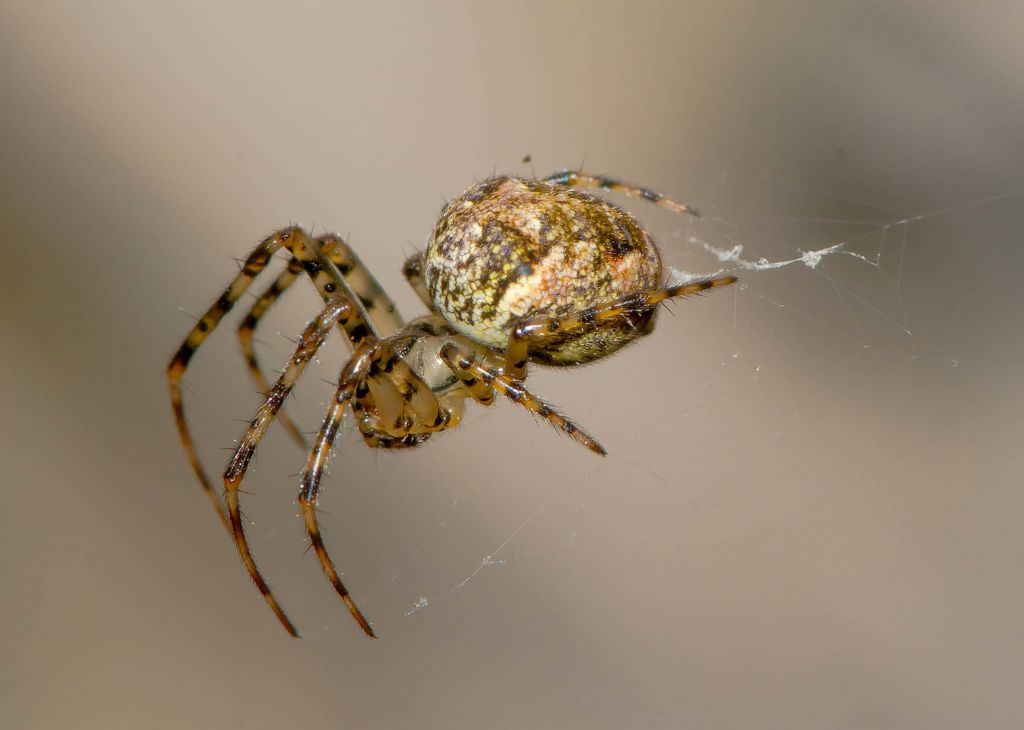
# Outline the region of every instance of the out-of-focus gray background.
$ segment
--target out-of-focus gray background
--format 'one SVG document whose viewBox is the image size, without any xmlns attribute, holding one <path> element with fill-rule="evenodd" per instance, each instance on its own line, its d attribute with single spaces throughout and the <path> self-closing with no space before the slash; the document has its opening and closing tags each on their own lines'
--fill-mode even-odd
<svg viewBox="0 0 1024 730">
<path fill-rule="evenodd" d="M 2 422 L 0 514 L 0 725 L 11 728 L 351 727 L 488 728 L 933 728 L 1021 726 L 1024 619 L 1020 290 L 1024 221 L 1022 12 L 933 3 L 637 3 L 425 4 L 315 3 L 22 3 L 0 5 L 0 297 Z M 190 474 L 173 429 L 163 372 L 170 355 L 258 238 L 289 221 L 346 235 L 409 315 L 421 310 L 400 276 L 400 262 L 422 243 L 443 200 L 496 170 L 530 175 L 527 153 L 539 173 L 580 164 L 673 194 L 704 209 L 700 222 L 633 205 L 662 241 L 666 262 L 681 271 L 739 270 L 743 286 L 671 307 L 648 342 L 591 368 L 533 373 L 531 384 L 602 438 L 612 454 L 603 462 L 507 405 L 472 410 L 464 427 L 410 453 L 371 453 L 347 433 L 321 501 L 326 538 L 381 640 L 364 639 L 305 550 L 293 496 L 304 457 L 275 426 L 245 487 L 255 555 L 306 638 L 288 640 L 264 605 Z M 215 474 L 257 403 L 231 335 L 237 314 L 194 359 L 187 402 L 202 452 Z M 318 303 L 303 285 L 266 321 L 261 352 L 270 370 Z M 345 353 L 335 343 L 303 381 L 291 412 L 312 431 Z M 750 271 L 736 261 L 779 263 L 843 242 L 814 269 L 802 263 Z"/>
</svg>

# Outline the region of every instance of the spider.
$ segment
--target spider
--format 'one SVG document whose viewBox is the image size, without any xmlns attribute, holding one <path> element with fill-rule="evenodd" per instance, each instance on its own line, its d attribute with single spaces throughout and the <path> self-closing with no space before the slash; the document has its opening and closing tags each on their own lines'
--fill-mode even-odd
<svg viewBox="0 0 1024 730">
<path fill-rule="evenodd" d="M 629 212 L 580 188 L 602 189 L 644 199 L 672 211 L 697 216 L 695 209 L 653 191 L 568 169 L 540 180 L 498 175 L 476 184 L 444 206 L 424 250 L 404 263 L 403 274 L 431 313 L 405 324 L 391 299 L 345 241 L 333 234 L 313 238 L 297 225 L 274 232 L 250 253 L 238 274 L 188 334 L 168 366 L 171 400 L 179 435 L 196 476 L 235 543 L 246 570 L 289 635 L 299 636 L 254 562 L 243 527 L 239 501 L 240 487 L 251 457 L 275 416 L 301 446 L 306 446 L 299 430 L 281 408 L 306 366 L 335 327 L 348 339 L 353 352 L 341 370 L 337 387 L 301 475 L 298 501 L 310 543 L 327 578 L 367 637 L 376 636 L 343 583 L 322 539 L 316 512 L 321 476 L 348 408 L 367 446 L 397 450 L 417 446 L 434 434 L 459 425 L 466 397 L 490 406 L 499 394 L 543 419 L 581 445 L 602 456 L 607 453 L 593 436 L 524 387 L 527 363 L 568 367 L 604 358 L 653 330 L 659 303 L 735 283 L 735 276 L 718 276 L 670 286 L 664 281 L 660 254 L 651 236 Z M 290 254 L 286 268 L 258 299 L 237 330 L 250 374 L 266 397 L 223 472 L 223 505 L 197 455 L 184 413 L 180 383 L 194 353 L 282 247 Z M 302 273 L 309 277 L 325 302 L 322 312 L 305 327 L 294 353 L 273 388 L 264 380 L 253 348 L 253 334 L 261 317 Z"/>
</svg>

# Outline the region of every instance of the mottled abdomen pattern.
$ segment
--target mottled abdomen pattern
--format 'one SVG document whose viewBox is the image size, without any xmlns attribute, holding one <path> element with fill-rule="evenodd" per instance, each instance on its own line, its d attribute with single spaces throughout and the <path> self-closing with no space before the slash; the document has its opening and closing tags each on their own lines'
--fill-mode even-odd
<svg viewBox="0 0 1024 730">
<path fill-rule="evenodd" d="M 528 315 L 544 314 L 558 318 L 660 286 L 662 270 L 660 258 L 652 239 L 632 215 L 604 199 L 568 187 L 502 175 L 483 181 L 450 202 L 443 210 L 431 236 L 424 258 L 426 286 L 437 309 L 459 332 L 495 350 L 504 350 L 515 322 Z M 640 310 L 628 321 L 601 325 L 545 342 L 542 347 L 530 349 L 530 359 L 544 364 L 563 365 L 582 363 L 610 354 L 653 327 L 654 310 Z"/>
</svg>

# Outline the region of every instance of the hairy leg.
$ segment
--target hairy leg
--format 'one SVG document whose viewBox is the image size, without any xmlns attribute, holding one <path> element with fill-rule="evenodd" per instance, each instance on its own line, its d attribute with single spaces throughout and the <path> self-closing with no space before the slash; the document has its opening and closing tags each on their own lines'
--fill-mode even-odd
<svg viewBox="0 0 1024 730">
<path fill-rule="evenodd" d="M 573 187 L 600 189 L 624 194 L 630 197 L 641 198 L 673 212 L 688 214 L 699 218 L 699 212 L 693 207 L 670 198 L 650 189 L 631 185 L 603 176 L 590 175 L 581 171 L 565 170 L 544 178 L 545 182 Z"/>
<path fill-rule="evenodd" d="M 356 391 L 377 368 L 385 357 L 385 351 L 379 341 L 368 341 L 356 349 L 339 376 L 337 389 L 303 471 L 298 498 L 307 533 L 323 570 L 336 592 L 367 636 L 375 638 L 373 630 L 352 599 L 326 549 L 318 523 L 316 512 L 321 477 L 335 440 L 341 427 L 345 409 L 356 396 Z"/>
<path fill-rule="evenodd" d="M 358 301 L 374 335 L 378 337 L 401 328 L 404 322 L 394 303 L 376 279 L 351 248 L 340 236 L 329 234 L 314 239 L 321 253 L 332 263 L 342 279 L 344 291 Z M 263 375 L 257 359 L 253 342 L 255 330 L 260 320 L 274 303 L 295 281 L 303 269 L 299 259 L 291 258 L 287 268 L 257 300 L 238 328 L 238 334 L 249 371 L 262 393 L 269 391 L 269 385 Z M 282 412 L 277 415 L 282 425 L 302 448 L 306 448 L 305 441 L 300 431 L 286 413 Z"/>
<path fill-rule="evenodd" d="M 356 621 L 369 637 L 376 636 L 354 602 L 325 546 L 316 513 L 322 475 L 342 423 L 345 407 L 351 406 L 361 424 L 360 428 L 368 445 L 383 448 L 401 448 L 414 446 L 426 439 L 430 433 L 419 434 L 412 432 L 417 423 L 405 424 L 400 435 L 394 436 L 380 432 L 371 424 L 376 417 L 368 383 L 384 373 L 393 371 L 396 363 L 401 359 L 382 342 L 367 342 L 358 348 L 341 373 L 337 389 L 314 445 L 302 476 L 298 499 L 309 538 L 326 576 Z M 440 395 L 439 402 L 435 401 L 435 409 L 441 413 L 441 427 L 431 427 L 431 431 L 455 427 L 461 420 L 463 401 L 461 394 Z M 370 418 L 365 420 L 361 417 L 368 414 Z"/>
<path fill-rule="evenodd" d="M 417 253 L 406 260 L 403 266 L 402 272 L 408 283 L 421 300 L 430 311 L 436 313 L 437 310 L 426 288 L 423 269 L 423 253 Z"/>
<path fill-rule="evenodd" d="M 499 370 L 486 364 L 468 349 L 454 342 L 449 342 L 442 347 L 440 357 L 456 374 L 470 395 L 482 405 L 491 405 L 495 391 L 540 417 L 578 443 L 604 457 L 607 452 L 596 439 L 559 412 L 552 406 L 533 394 L 520 382 L 514 380 Z"/>
<path fill-rule="evenodd" d="M 254 332 L 260 320 L 274 303 L 294 282 L 302 272 L 301 262 L 294 258 L 289 261 L 287 268 L 257 300 L 240 324 L 237 331 L 243 353 L 250 375 L 262 394 L 269 394 L 270 387 L 260 368 L 254 345 Z M 278 420 L 300 447 L 307 448 L 304 437 L 299 429 L 289 416 L 283 411 L 278 414 Z"/>
<path fill-rule="evenodd" d="M 262 241 L 248 256 L 241 270 L 215 302 L 192 328 L 168 365 L 167 373 L 172 406 L 181 442 L 196 476 L 224 525 L 230 532 L 228 517 L 213 486 L 200 461 L 189 430 L 182 401 L 181 381 L 193 355 L 257 277 L 267 266 L 275 253 L 283 247 L 287 249 L 310 277 L 325 300 L 342 286 L 340 276 L 320 252 L 318 247 L 300 227 L 293 226 L 278 231 Z"/>
<path fill-rule="evenodd" d="M 321 251 L 334 265 L 342 276 L 346 285 L 357 299 L 372 324 L 375 335 L 380 339 L 401 329 L 404 325 L 404 320 L 398 311 L 395 303 L 350 246 L 338 234 L 328 234 L 317 239 L 321 246 Z"/>
<path fill-rule="evenodd" d="M 528 316 L 518 321 L 513 328 L 505 354 L 504 372 L 514 380 L 521 380 L 525 378 L 530 349 L 542 344 L 545 339 L 561 336 L 603 324 L 627 321 L 641 313 L 649 311 L 662 302 L 672 298 L 696 295 L 708 290 L 729 285 L 738 280 L 733 275 L 695 281 L 671 287 L 667 287 L 626 295 L 610 302 L 559 318 L 544 315 Z"/>
<path fill-rule="evenodd" d="M 252 579 L 283 626 L 292 636 L 298 636 L 294 626 L 285 614 L 256 565 L 247 542 L 241 519 L 239 500 L 240 487 L 249 463 L 259 443 L 305 368 L 335 326 L 339 324 L 348 330 L 353 320 L 362 319 L 359 309 L 347 295 L 333 297 L 321 314 L 307 326 L 292 357 L 243 436 L 224 473 L 225 497 L 231 529 L 241 557 Z M 373 345 L 377 341 L 367 335 L 364 339 Z"/>
</svg>

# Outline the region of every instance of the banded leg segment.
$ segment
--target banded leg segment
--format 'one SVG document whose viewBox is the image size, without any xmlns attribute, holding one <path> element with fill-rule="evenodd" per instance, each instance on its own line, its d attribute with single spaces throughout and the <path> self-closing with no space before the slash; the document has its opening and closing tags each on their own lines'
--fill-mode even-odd
<svg viewBox="0 0 1024 730">
<path fill-rule="evenodd" d="M 248 465 L 257 446 L 308 363 L 323 344 L 331 330 L 338 324 L 349 331 L 353 319 L 363 319 L 357 307 L 348 296 L 337 296 L 332 298 L 322 313 L 307 326 L 291 359 L 243 436 L 224 473 L 225 496 L 231 530 L 241 557 L 252 579 L 283 626 L 293 637 L 298 635 L 294 626 L 283 611 L 256 565 L 247 542 L 240 515 L 239 491 Z"/>
<path fill-rule="evenodd" d="M 335 266 L 344 283 L 344 291 L 358 300 L 375 336 L 400 329 L 404 323 L 396 305 L 352 249 L 340 236 L 330 234 L 314 239 L 321 253 Z M 287 268 L 257 301 L 239 326 L 238 334 L 249 371 L 253 379 L 264 394 L 269 391 L 269 385 L 263 375 L 256 357 L 253 341 L 254 332 L 260 320 L 274 303 L 294 282 L 303 269 L 300 260 L 291 258 Z M 302 448 L 306 448 L 305 440 L 300 431 L 286 413 L 282 412 L 277 415 L 282 425 Z M 329 284 L 327 290 L 336 291 Z"/>
<path fill-rule="evenodd" d="M 350 290 L 356 297 L 373 326 L 376 336 L 380 338 L 400 330 L 404 325 L 404 321 L 397 309 L 396 305 L 370 271 L 362 262 L 351 247 L 337 234 L 328 234 L 317 239 L 323 253 L 336 267 Z"/>
<path fill-rule="evenodd" d="M 493 402 L 493 394 L 484 396 L 484 389 L 495 391 L 540 417 L 578 443 L 604 457 L 608 453 L 596 439 L 550 405 L 527 390 L 523 383 L 512 379 L 505 373 L 484 363 L 468 350 L 453 342 L 448 342 L 441 348 L 440 357 L 457 375 L 472 396 L 481 404 L 488 405 Z"/>
<path fill-rule="evenodd" d="M 564 170 L 544 178 L 545 182 L 573 187 L 598 189 L 625 194 L 630 197 L 641 198 L 673 212 L 688 214 L 695 217 L 699 217 L 699 212 L 693 207 L 670 198 L 650 189 L 631 185 L 603 176 L 590 175 L 581 171 Z"/>
<path fill-rule="evenodd" d="M 344 292 L 344 285 L 336 269 L 320 252 L 320 247 L 297 225 L 280 230 L 265 239 L 250 253 L 239 272 L 217 300 L 194 326 L 168 365 L 167 372 L 172 406 L 181 442 L 196 476 L 225 527 L 231 531 L 230 523 L 211 481 L 200 461 L 186 421 L 182 398 L 181 382 L 192 356 L 268 264 L 276 252 L 283 248 L 289 251 L 312 281 L 325 301 L 330 300 L 335 292 Z M 371 332 L 369 325 L 360 317 L 352 322 L 352 331 L 346 332 L 353 341 L 359 341 Z"/>
<path fill-rule="evenodd" d="M 409 285 L 419 297 L 432 313 L 437 313 L 437 309 L 428 292 L 424 279 L 424 262 L 422 253 L 417 253 L 406 260 L 403 266 L 402 272 Z"/>
<path fill-rule="evenodd" d="M 298 498 L 307 533 L 323 570 L 336 592 L 367 636 L 376 638 L 370 625 L 356 605 L 328 553 L 321 534 L 316 513 L 319 490 L 322 474 L 342 423 L 345 407 L 350 404 L 367 379 L 379 368 L 381 362 L 387 360 L 384 349 L 379 341 L 369 341 L 359 347 L 342 370 L 337 388 L 302 475 Z"/>
<path fill-rule="evenodd" d="M 301 262 L 292 257 L 286 269 L 258 299 L 241 323 L 237 331 L 244 357 L 251 376 L 262 394 L 267 395 L 271 389 L 260 368 L 254 345 L 254 332 L 260 320 L 274 303 L 294 282 L 302 272 Z M 307 448 L 304 437 L 298 427 L 284 411 L 278 413 L 278 420 L 300 447 Z"/>
<path fill-rule="evenodd" d="M 325 262 L 302 229 L 297 227 L 289 227 L 275 233 L 260 243 L 247 258 L 241 270 L 216 301 L 190 331 L 169 364 L 167 371 L 172 406 L 181 442 L 196 476 L 223 524 L 230 531 L 229 519 L 199 459 L 187 424 L 182 400 L 181 381 L 192 356 L 256 278 L 265 268 L 275 253 L 285 246 L 315 278 L 324 267 Z M 320 287 L 327 282 L 319 282 Z"/>
<path fill-rule="evenodd" d="M 694 281 L 679 285 L 626 295 L 610 302 L 559 318 L 546 315 L 529 316 L 517 322 L 511 333 L 505 355 L 504 372 L 514 380 L 524 380 L 531 347 L 539 345 L 547 338 L 562 336 L 581 330 L 615 322 L 625 322 L 671 298 L 690 296 L 732 284 L 737 280 L 735 276 L 725 276 Z"/>
</svg>

